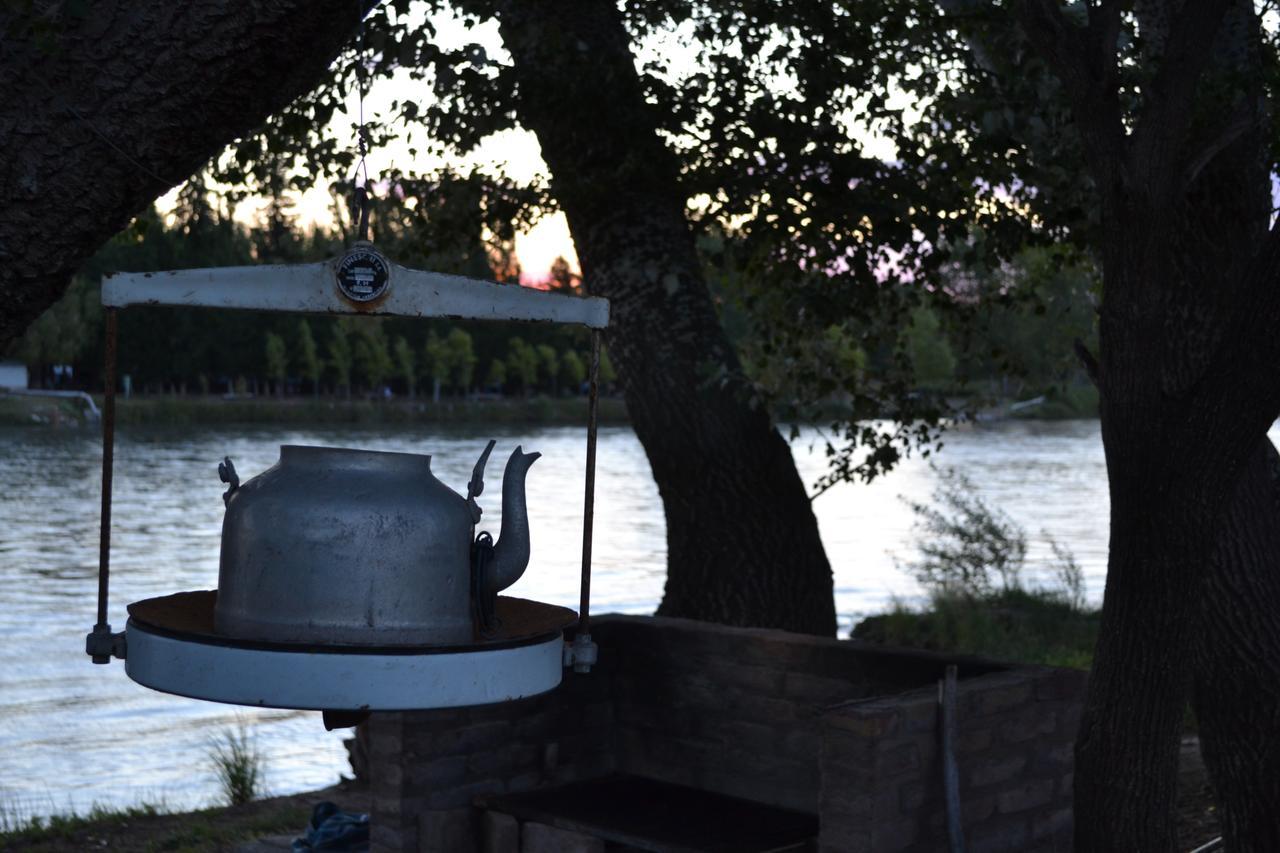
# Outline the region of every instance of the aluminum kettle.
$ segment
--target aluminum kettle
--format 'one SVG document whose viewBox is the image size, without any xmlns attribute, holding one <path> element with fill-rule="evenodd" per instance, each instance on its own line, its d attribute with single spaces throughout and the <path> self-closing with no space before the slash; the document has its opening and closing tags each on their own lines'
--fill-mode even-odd
<svg viewBox="0 0 1280 853">
<path fill-rule="evenodd" d="M 282 446 L 278 463 L 241 485 L 229 457 L 218 468 L 227 484 L 215 620 L 215 632 L 236 639 L 307 645 L 463 645 L 482 636 L 495 594 L 518 580 L 529 563 L 530 545 L 525 489 L 526 471 L 541 454 L 514 449 L 504 474 L 502 523 L 498 543 L 492 544 L 487 533 L 474 536 L 481 511 L 475 499 L 483 490 L 483 470 L 495 442 L 490 441 L 476 463 L 465 499 L 433 476 L 428 455 L 289 445 Z"/>
</svg>

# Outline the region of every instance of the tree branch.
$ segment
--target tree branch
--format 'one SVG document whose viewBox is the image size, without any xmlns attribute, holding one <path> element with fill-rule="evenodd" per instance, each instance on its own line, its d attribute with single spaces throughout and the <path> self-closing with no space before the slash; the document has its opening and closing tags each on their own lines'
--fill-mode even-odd
<svg viewBox="0 0 1280 853">
<path fill-rule="evenodd" d="M 1173 172 L 1183 162 L 1185 139 L 1191 120 L 1195 90 L 1200 77 L 1212 54 L 1212 46 L 1229 4 L 1226 0 L 1186 0 L 1174 13 L 1172 28 L 1157 74 L 1148 90 L 1143 108 L 1137 118 L 1132 136 L 1129 169 L 1139 183 L 1150 204 L 1164 206 L 1171 194 L 1181 192 L 1185 184 L 1175 179 Z"/>
<path fill-rule="evenodd" d="M 1203 147 L 1199 153 L 1189 162 L 1179 189 L 1184 190 L 1194 184 L 1199 175 L 1220 153 L 1257 124 L 1257 117 L 1247 103 L 1238 108 L 1218 135 Z"/>
<path fill-rule="evenodd" d="M 39 12 L 0 11 L 0 88 L 7 96 L 0 100 L 0 208 L 0 352 L 64 292 L 72 274 L 108 239 L 176 181 L 182 181 L 229 143 L 260 125 L 269 115 L 314 86 L 373 0 L 196 0 L 177 4 L 160 0 L 106 0 L 91 5 L 85 14 L 36 19 Z"/>
<path fill-rule="evenodd" d="M 1033 46 L 1062 82 L 1071 102 L 1074 115 L 1104 203 L 1114 203 L 1123 176 L 1120 171 L 1124 164 L 1124 131 L 1119 104 L 1116 65 L 1116 47 L 1120 24 L 1120 6 L 1116 0 L 1102 0 L 1087 7 L 1088 23 L 1083 28 L 1069 21 L 1058 0 L 1024 0 L 1017 6 L 1019 22 Z"/>
<path fill-rule="evenodd" d="M 1101 368 L 1100 364 L 1081 339 L 1077 338 L 1073 342 L 1073 350 L 1085 369 L 1087 374 L 1094 386 L 1100 390 L 1102 386 L 1101 377 Z"/>
<path fill-rule="evenodd" d="M 1280 336 L 1274 333 L 1280 321 L 1280 223 L 1279 219 L 1260 242 L 1259 248 L 1246 269 L 1236 310 L 1229 316 L 1216 353 L 1202 380 L 1211 398 L 1206 405 L 1207 410 L 1232 413 L 1221 428 L 1223 434 L 1205 437 L 1205 441 L 1232 442 L 1243 451 L 1252 435 L 1262 436 L 1280 414 Z"/>
</svg>

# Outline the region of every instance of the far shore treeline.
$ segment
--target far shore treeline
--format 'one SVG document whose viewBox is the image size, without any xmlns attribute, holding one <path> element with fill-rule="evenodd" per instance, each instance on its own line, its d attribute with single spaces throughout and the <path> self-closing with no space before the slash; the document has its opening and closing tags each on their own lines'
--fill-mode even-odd
<svg viewBox="0 0 1280 853">
<path fill-rule="evenodd" d="M 135 395 L 444 399 L 476 396 L 573 396 L 584 392 L 589 346 L 586 330 L 556 325 L 302 315 L 137 306 L 120 313 L 119 372 Z M 1091 415 L 1095 397 L 1072 354 L 1072 340 L 1093 337 L 1092 270 L 1065 264 L 1050 248 L 1027 249 L 1015 263 L 979 276 L 968 270 L 953 281 L 954 294 L 969 295 L 966 311 L 938 310 L 926 296 L 900 330 L 895 351 L 864 352 L 849 325 L 832 326 L 825 340 L 814 342 L 815 358 L 827 359 L 873 384 L 879 371 L 894 358 L 910 358 L 921 392 L 986 402 L 1046 396 L 1048 415 Z M 300 228 L 286 202 L 274 200 L 253 227 L 236 220 L 196 179 L 185 188 L 171 217 L 151 209 L 103 247 L 76 277 L 64 298 L 36 321 L 6 355 L 26 363 L 32 387 L 101 391 L 103 339 L 100 281 L 106 272 L 314 262 L 340 255 L 351 243 L 340 228 Z M 445 225 L 433 227 L 417 216 L 409 228 L 384 205 L 374 216 L 374 241 L 389 257 L 412 266 L 518 285 L 521 272 L 510 244 L 485 235 L 480 225 L 459 229 L 457 212 L 445 210 Z M 732 237 L 704 235 L 700 243 L 725 327 L 753 377 L 776 400 L 787 400 L 788 373 L 759 344 L 770 317 L 753 313 L 744 269 L 735 267 Z M 562 258 L 542 275 L 538 286 L 573 294 L 582 292 L 582 281 Z M 608 392 L 617 379 L 605 349 L 601 378 Z"/>
<path fill-rule="evenodd" d="M 547 324 L 500 324 L 458 321 L 324 316 L 162 307 L 132 307 L 120 313 L 119 371 L 135 393 L 248 395 L 425 396 L 457 395 L 482 390 L 516 395 L 578 393 L 586 377 L 589 340 L 584 330 Z M 299 229 L 283 203 L 269 206 L 259 226 L 249 227 L 210 205 L 199 184 L 187 187 L 170 223 L 152 209 L 103 247 L 76 278 L 65 297 L 32 325 L 10 354 L 26 363 L 33 386 L 101 389 L 103 334 L 100 283 L 104 273 L 238 265 L 304 263 L 332 258 L 346 250 L 341 230 Z M 505 275 L 497 276 L 482 243 L 477 238 L 474 252 L 439 252 L 421 264 L 439 271 L 514 282 L 519 270 L 507 262 Z M 565 262 L 559 261 L 548 271 L 546 286 L 574 293 L 580 284 Z M 378 245 L 394 259 L 406 258 L 393 238 Z M 612 367 L 605 359 L 602 379 L 612 381 Z"/>
</svg>

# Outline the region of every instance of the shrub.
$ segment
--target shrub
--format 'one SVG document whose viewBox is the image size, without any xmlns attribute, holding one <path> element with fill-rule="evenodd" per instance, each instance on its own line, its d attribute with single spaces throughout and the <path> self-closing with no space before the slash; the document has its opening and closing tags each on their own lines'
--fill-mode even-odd
<svg viewBox="0 0 1280 853">
<path fill-rule="evenodd" d="M 932 505 L 903 499 L 917 517 L 913 527 L 917 540 L 917 559 L 898 566 L 911 574 L 931 597 L 987 599 L 1012 592 L 1028 592 L 1022 579 L 1027 549 L 1026 530 L 1001 510 L 991 507 L 978 496 L 971 481 L 954 468 L 935 469 L 939 484 L 934 489 Z M 1061 601 L 1076 609 L 1084 607 L 1083 572 L 1069 549 L 1045 534 L 1055 555 L 1053 570 L 1058 586 L 1031 590 L 1036 595 Z"/>
<path fill-rule="evenodd" d="M 919 558 L 900 566 L 912 574 L 929 595 L 929 607 L 921 612 L 898 602 L 885 614 L 870 617 L 855 625 L 852 637 L 870 642 L 981 655 L 1020 662 L 1088 668 L 1099 625 L 1099 612 L 1085 610 L 1083 572 L 1069 550 L 1049 537 L 1055 557 L 1053 569 L 1056 585 L 1027 588 L 1022 581 L 1027 545 L 1026 531 L 1004 513 L 987 505 L 976 494 L 971 481 L 953 469 L 940 470 L 933 505 L 907 501 L 916 516 Z"/>
</svg>

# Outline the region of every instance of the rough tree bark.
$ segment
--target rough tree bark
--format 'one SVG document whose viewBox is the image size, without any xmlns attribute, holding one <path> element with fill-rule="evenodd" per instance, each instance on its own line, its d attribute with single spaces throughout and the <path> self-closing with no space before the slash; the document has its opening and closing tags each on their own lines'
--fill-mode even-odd
<svg viewBox="0 0 1280 853">
<path fill-rule="evenodd" d="M 1276 757 L 1264 748 L 1248 749 L 1249 726 L 1276 718 L 1276 695 L 1243 678 L 1277 679 L 1280 647 L 1264 613 L 1275 579 L 1262 549 L 1276 541 L 1280 520 L 1265 507 L 1272 498 L 1265 431 L 1280 410 L 1269 330 L 1279 307 L 1274 296 L 1280 237 L 1268 232 L 1269 198 L 1260 92 L 1239 89 L 1249 45 L 1257 45 L 1258 23 L 1248 2 L 1145 3 L 1139 11 L 1158 69 L 1144 88 L 1144 107 L 1126 133 L 1116 86 L 1116 46 L 1122 8 L 1113 2 L 1092 5 L 1084 28 L 1069 21 L 1055 0 L 1026 0 L 1021 20 L 1034 45 L 1068 87 L 1102 205 L 1104 288 L 1097 373 L 1112 505 L 1110 558 L 1102 622 L 1076 756 L 1076 847 L 1080 850 L 1175 850 L 1173 810 L 1181 712 L 1194 680 L 1207 761 L 1223 804 L 1224 822 L 1240 849 L 1274 849 L 1273 844 L 1254 846 L 1249 833 L 1274 832 L 1273 801 L 1259 798 L 1277 779 Z M 1248 606 L 1233 625 L 1223 617 L 1242 602 Z"/>
<path fill-rule="evenodd" d="M 1195 672 L 1192 700 L 1200 732 L 1202 753 L 1215 790 L 1227 849 L 1236 853 L 1265 853 L 1280 850 L 1280 741 L 1273 734 L 1280 730 L 1280 598 L 1280 456 L 1269 441 L 1264 441 L 1248 464 L 1220 532 L 1211 572 L 1205 581 L 1201 615 L 1195 645 Z"/>
<path fill-rule="evenodd" d="M 612 301 L 612 324 L 607 340 L 637 434 L 646 451 L 664 503 L 668 534 L 668 580 L 659 613 L 741 625 L 766 626 L 819 634 L 835 632 L 832 576 L 809 502 L 787 445 L 762 409 L 752 405 L 737 357 L 722 331 L 699 264 L 674 158 L 659 139 L 651 106 L 645 102 L 621 16 L 613 3 L 570 4 L 542 1 L 492 3 L 519 78 L 517 108 L 521 122 L 535 132 L 552 175 L 552 190 L 566 214 L 589 290 Z"/>
<path fill-rule="evenodd" d="M 1261 853 L 1280 849 L 1280 747 L 1268 733 L 1280 730 L 1280 560 L 1280 456 L 1265 438 L 1248 460 L 1217 534 L 1214 554 L 1199 597 L 1201 607 L 1193 641 L 1192 701 L 1201 734 L 1202 754 L 1212 779 L 1228 849 L 1241 853 Z M 1263 79 L 1257 23 L 1249 3 L 1234 3 L 1225 16 L 1202 89 L 1212 87 L 1215 99 L 1206 112 L 1215 126 L 1230 129 L 1219 154 L 1201 166 L 1182 206 L 1178 237 L 1179 287 L 1204 302 L 1194 314 L 1222 323 L 1224 308 L 1238 293 L 1242 280 L 1240 265 L 1266 237 L 1271 205 Z"/>
<path fill-rule="evenodd" d="M 160 194 L 186 179 L 219 150 L 312 86 L 356 27 L 370 0 L 196 0 L 182 3 L 115 0 L 90 4 L 83 15 L 63 3 L 9 4 L 0 17 L 0 199 L 0 352 L 62 294 L 76 268 Z"/>
</svg>

